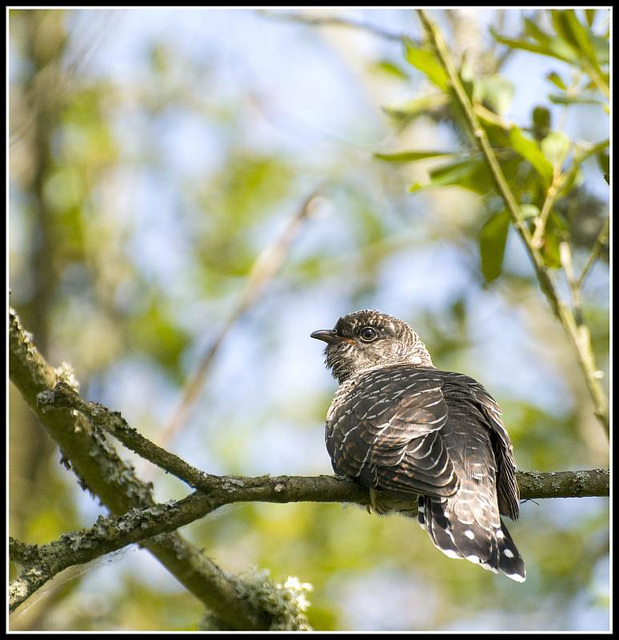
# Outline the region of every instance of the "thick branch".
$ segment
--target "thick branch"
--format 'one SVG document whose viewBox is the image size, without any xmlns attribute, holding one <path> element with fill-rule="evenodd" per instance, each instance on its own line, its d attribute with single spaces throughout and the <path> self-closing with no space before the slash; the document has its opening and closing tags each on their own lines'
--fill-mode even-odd
<svg viewBox="0 0 619 640">
<path fill-rule="evenodd" d="M 9 365 L 10 379 L 51 436 L 59 445 L 64 457 L 78 477 L 82 486 L 98 497 L 114 514 L 122 514 L 133 508 L 151 508 L 156 507 L 148 486 L 138 480 L 130 467 L 119 458 L 111 445 L 82 416 L 69 409 L 62 409 L 46 412 L 36 404 L 37 394 L 52 390 L 60 375 L 44 359 L 35 347 L 30 335 L 23 328 L 15 312 L 9 309 Z M 268 615 L 252 607 L 249 603 L 238 598 L 235 581 L 177 533 L 149 541 L 145 545 L 187 589 L 208 606 L 216 616 L 232 629 L 268 629 Z"/>
<path fill-rule="evenodd" d="M 70 566 L 85 563 L 134 543 L 143 542 L 155 536 L 170 532 L 203 517 L 225 505 L 237 502 L 263 502 L 282 503 L 307 501 L 317 502 L 369 504 L 368 492 L 354 482 L 332 476 L 300 477 L 285 476 L 269 477 L 206 476 L 207 491 L 197 491 L 182 500 L 143 509 L 134 509 L 119 517 L 100 518 L 91 530 L 64 534 L 59 540 L 37 547 L 11 539 L 10 558 L 25 567 L 24 573 L 10 585 L 9 598 L 12 611 L 56 574 Z M 519 473 L 517 478 L 522 499 L 533 499 L 566 497 L 609 496 L 609 470 L 591 470 L 542 473 L 538 472 Z"/>
<path fill-rule="evenodd" d="M 100 404 L 86 402 L 66 384 L 58 383 L 53 390 L 38 394 L 38 406 L 48 412 L 70 409 L 78 411 L 86 417 L 94 428 L 103 430 L 113 435 L 134 452 L 199 490 L 180 501 L 141 510 L 135 509 L 119 518 L 100 519 L 91 531 L 67 535 L 65 543 L 62 539 L 39 549 L 39 556 L 43 559 L 28 568 L 20 578 L 11 585 L 11 598 L 16 606 L 56 573 L 68 566 L 83 563 L 126 546 L 176 529 L 205 516 L 222 506 L 236 502 L 273 502 L 282 503 L 302 501 L 369 504 L 368 492 L 354 482 L 329 476 L 307 477 L 261 477 L 217 476 L 204 473 L 146 439 L 129 426 L 119 413 L 111 411 Z M 517 478 L 522 499 L 535 499 L 565 497 L 609 496 L 609 473 L 606 469 L 542 473 L 538 472 L 518 473 Z M 32 557 L 16 544 L 15 560 Z M 70 554 L 60 551 L 70 544 Z"/>
</svg>

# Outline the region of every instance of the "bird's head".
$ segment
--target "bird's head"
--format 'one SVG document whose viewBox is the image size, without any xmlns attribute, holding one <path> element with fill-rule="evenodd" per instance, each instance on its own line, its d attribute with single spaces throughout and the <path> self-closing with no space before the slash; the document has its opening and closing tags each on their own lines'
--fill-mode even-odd
<svg viewBox="0 0 619 640">
<path fill-rule="evenodd" d="M 429 353 L 417 334 L 404 322 L 392 316 L 371 310 L 362 310 L 341 317 L 332 330 L 319 330 L 312 333 L 311 337 L 327 342 L 325 357 L 326 364 L 340 384 L 349 378 L 367 369 L 399 363 L 407 363 L 422 367 L 433 367 Z"/>
</svg>

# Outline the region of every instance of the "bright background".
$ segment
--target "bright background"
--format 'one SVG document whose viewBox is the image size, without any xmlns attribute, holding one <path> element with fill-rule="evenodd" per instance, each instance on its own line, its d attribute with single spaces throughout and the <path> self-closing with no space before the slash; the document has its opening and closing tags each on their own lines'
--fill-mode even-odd
<svg viewBox="0 0 619 640">
<path fill-rule="evenodd" d="M 424 117 L 398 128 L 383 109 L 427 92 L 424 78 L 403 60 L 401 45 L 360 29 L 314 26 L 277 19 L 275 10 L 126 10 L 11 11 L 9 48 L 10 142 L 9 250 L 11 301 L 48 361 L 73 365 L 84 397 L 119 411 L 141 433 L 156 440 L 178 406 L 184 382 L 235 308 L 257 255 L 275 240 L 309 195 L 320 187 L 321 197 L 290 248 L 283 266 L 255 305 L 232 327 L 215 359 L 199 402 L 168 448 L 209 473 L 311 475 L 332 473 L 321 426 L 336 385 L 324 368 L 321 344 L 308 338 L 312 330 L 331 327 L 340 315 L 361 308 L 376 308 L 407 320 L 426 342 L 439 369 L 462 371 L 480 380 L 502 405 L 520 469 L 543 471 L 608 467 L 608 442 L 595 419 L 575 357 L 540 292 L 517 236 L 509 235 L 503 276 L 488 286 L 480 273 L 477 235 L 486 218 L 481 196 L 455 186 L 409 194 L 409 184 L 425 179 L 430 163 L 397 165 L 376 160 L 373 153 L 403 148 L 456 150 L 460 142 L 452 127 Z M 228 572 L 267 567 L 276 580 L 292 575 L 314 585 L 308 619 L 317 630 L 605 630 L 609 628 L 608 500 L 574 499 L 523 503 L 521 520 L 510 528 L 528 567 L 523 586 L 442 556 L 415 523 L 399 517 L 381 518 L 337 505 L 234 505 L 182 531 Z M 145 551 L 133 550 L 60 580 L 11 621 L 14 629 L 192 629 L 201 618 L 201 606 Z M 89 526 L 104 509 L 79 489 L 74 477 L 59 464 L 59 452 L 11 394 L 10 533 L 29 542 L 47 542 L 72 529 Z M 548 72 L 568 73 L 558 60 L 518 51 L 501 69 L 515 93 L 503 116 L 524 126 L 536 105 L 544 103 L 569 138 L 596 142 L 608 137 L 608 117 L 598 105 L 549 105 Z M 546 25 L 542 12 L 513 10 L 430 11 L 446 33 L 467 24 L 485 48 L 493 45 L 487 27 L 517 35 L 524 14 Z M 608 369 L 608 264 L 602 261 L 589 273 L 584 302 L 600 367 Z M 419 39 L 421 27 L 413 10 L 340 10 L 337 14 Z M 141 474 L 149 474 L 160 501 L 184 496 L 184 486 L 123 451 Z M 606 210 L 609 189 L 593 162 L 584 171 L 591 206 Z M 29 108 L 32 95 L 46 95 L 37 112 Z M 602 10 L 594 27 L 601 33 L 608 25 Z"/>
</svg>

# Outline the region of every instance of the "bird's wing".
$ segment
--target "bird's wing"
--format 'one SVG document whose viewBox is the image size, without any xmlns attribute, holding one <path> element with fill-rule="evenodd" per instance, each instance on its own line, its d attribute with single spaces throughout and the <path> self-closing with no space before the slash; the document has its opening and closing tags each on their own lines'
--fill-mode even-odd
<svg viewBox="0 0 619 640">
<path fill-rule="evenodd" d="M 481 413 L 482 420 L 478 422 L 489 432 L 497 467 L 496 476 L 497 496 L 500 513 L 516 520 L 519 515 L 519 490 L 516 479 L 516 469 L 511 441 L 501 419 L 501 409 L 494 399 L 479 382 L 463 374 L 449 373 L 448 390 L 445 391 L 450 397 L 454 394 L 465 394 L 466 400 L 474 402 Z M 458 387 L 458 391 L 451 391 L 454 386 Z"/>
<path fill-rule="evenodd" d="M 442 391 L 442 380 L 433 373 L 434 369 L 422 369 L 397 366 L 381 368 L 362 375 L 351 388 L 336 397 L 328 416 L 326 437 L 327 445 L 336 472 L 358 479 L 362 484 L 404 496 L 421 493 L 427 495 L 441 497 L 453 495 L 458 487 L 458 479 L 440 431 L 447 422 L 447 407 Z"/>
</svg>

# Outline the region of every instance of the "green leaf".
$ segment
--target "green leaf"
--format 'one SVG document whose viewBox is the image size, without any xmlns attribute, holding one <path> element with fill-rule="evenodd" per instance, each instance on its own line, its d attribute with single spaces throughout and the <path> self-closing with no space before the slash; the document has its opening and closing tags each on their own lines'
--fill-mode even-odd
<svg viewBox="0 0 619 640">
<path fill-rule="evenodd" d="M 560 241 L 564 238 L 566 229 L 566 224 L 556 213 L 552 212 L 549 216 L 544 237 L 544 244 L 542 250 L 542 256 L 546 265 L 550 268 L 561 268 L 560 249 Z"/>
<path fill-rule="evenodd" d="M 551 36 L 537 26 L 538 25 L 529 18 L 525 18 L 524 21 L 525 30 L 528 35 L 543 45 L 548 45 L 551 40 Z"/>
<path fill-rule="evenodd" d="M 412 162 L 435 157 L 451 157 L 456 154 L 450 152 L 428 151 L 398 151 L 400 152 L 384 153 L 374 153 L 374 157 L 378 159 L 390 162 Z"/>
<path fill-rule="evenodd" d="M 537 128 L 542 129 L 550 129 L 552 122 L 552 116 L 550 110 L 546 107 L 542 105 L 538 105 L 534 107 L 532 114 L 532 119 L 533 123 Z"/>
<path fill-rule="evenodd" d="M 609 60 L 610 51 L 609 50 L 609 42 L 607 37 L 601 36 L 594 34 L 590 34 L 591 40 L 596 53 L 596 56 L 601 66 L 608 64 Z"/>
<path fill-rule="evenodd" d="M 425 49 L 415 47 L 411 41 L 407 39 L 405 42 L 405 57 L 408 62 L 424 74 L 429 80 L 443 91 L 446 91 L 449 85 L 448 78 L 446 73 L 432 51 Z"/>
<path fill-rule="evenodd" d="M 399 79 L 408 80 L 410 76 L 399 66 L 395 63 L 389 60 L 384 59 L 376 62 L 371 65 L 371 70 L 383 73 L 385 74 Z"/>
<path fill-rule="evenodd" d="M 552 165 L 546 158 L 542 152 L 537 142 L 525 136 L 521 130 L 515 125 L 510 128 L 509 138 L 514 150 L 527 160 L 535 169 L 538 173 L 546 182 L 549 185 L 552 179 L 553 171 Z"/>
<path fill-rule="evenodd" d="M 553 131 L 544 138 L 541 143 L 541 149 L 547 159 L 554 167 L 559 168 L 562 166 L 570 150 L 570 141 L 565 134 L 557 131 Z"/>
<path fill-rule="evenodd" d="M 497 279 L 501 273 L 509 225 L 509 213 L 505 210 L 492 216 L 484 225 L 481 230 L 479 235 L 481 266 L 481 270 L 487 283 Z"/>
<path fill-rule="evenodd" d="M 427 184 L 415 183 L 408 188 L 412 192 L 417 192 L 429 188 L 447 186 L 459 186 L 480 193 L 484 193 L 488 191 L 490 187 L 487 177 L 487 171 L 482 160 L 475 159 L 466 159 L 457 161 L 440 166 L 433 169 L 429 172 L 430 180 Z"/>
<path fill-rule="evenodd" d="M 596 158 L 599 166 L 601 170 L 604 175 L 608 175 L 610 173 L 609 164 L 609 155 L 607 151 L 602 151 L 596 154 Z"/>
<path fill-rule="evenodd" d="M 491 27 L 490 29 L 491 33 L 495 40 L 513 49 L 520 49 L 544 55 L 550 55 L 550 49 L 546 44 L 542 45 L 536 43 L 532 43 L 526 40 L 522 39 L 509 38 L 498 33 Z"/>
<path fill-rule="evenodd" d="M 556 199 L 558 200 L 568 195 L 572 189 L 581 185 L 585 181 L 579 164 L 574 163 L 564 176 Z"/>
<path fill-rule="evenodd" d="M 541 213 L 538 207 L 534 205 L 528 204 L 524 204 L 520 206 L 519 211 L 521 219 L 528 219 L 537 217 Z"/>
<path fill-rule="evenodd" d="M 491 28 L 490 30 L 495 40 L 513 49 L 519 49 L 542 55 L 553 57 L 572 64 L 578 62 L 578 56 L 572 47 L 560 38 L 552 37 L 547 43 L 541 44 L 522 39 L 508 38 L 497 33 Z"/>
<path fill-rule="evenodd" d="M 556 32 L 561 37 L 573 47 L 580 55 L 588 60 L 594 67 L 598 71 L 600 71 L 594 48 L 592 42 L 590 41 L 588 31 L 582 26 L 577 17 L 574 10 L 551 10 L 551 19 Z"/>
<path fill-rule="evenodd" d="M 587 22 L 588 26 L 591 28 L 595 19 L 596 11 L 595 9 L 585 9 L 585 15 Z"/>
<path fill-rule="evenodd" d="M 470 174 L 474 169 L 473 163 L 469 160 L 458 161 L 438 167 L 429 172 L 432 180 L 435 185 L 444 185 L 457 183 L 462 177 L 470 175 Z"/>
<path fill-rule="evenodd" d="M 546 79 L 553 83 L 557 87 L 562 90 L 567 90 L 567 86 L 559 75 L 555 72 L 550 72 L 546 77 Z"/>
<path fill-rule="evenodd" d="M 480 193 L 485 193 L 491 188 L 489 183 L 488 174 L 485 164 L 481 159 L 466 159 L 438 167 L 430 171 L 432 186 L 445 186 L 449 185 L 458 186 Z"/>
<path fill-rule="evenodd" d="M 540 140 L 547 136 L 550 131 L 552 123 L 552 117 L 550 111 L 547 107 L 538 105 L 533 110 L 532 115 L 533 133 L 536 140 Z"/>
<path fill-rule="evenodd" d="M 409 187 L 410 192 L 417 192 L 429 188 L 449 186 L 457 186 L 483 195 L 492 191 L 494 184 L 486 164 L 479 153 L 473 156 L 447 163 L 434 168 L 429 171 L 430 181 L 424 184 L 417 182 Z M 513 153 L 516 164 L 522 161 Z M 508 164 L 502 164 L 505 170 Z"/>
<path fill-rule="evenodd" d="M 480 102 L 486 102 L 493 109 L 495 113 L 502 114 L 506 112 L 510 105 L 514 94 L 514 87 L 512 83 L 503 77 L 498 75 L 480 78 L 474 81 L 473 98 Z"/>
<path fill-rule="evenodd" d="M 387 115 L 394 118 L 411 120 L 425 113 L 430 110 L 436 109 L 447 104 L 449 100 L 449 95 L 436 92 L 410 100 L 395 105 L 383 106 L 382 109 Z"/>
<path fill-rule="evenodd" d="M 596 79 L 596 83 L 601 82 L 609 87 L 609 80 L 606 73 L 602 71 L 601 66 L 607 58 L 608 43 L 606 41 L 601 48 L 597 37 L 593 37 L 589 30 L 581 24 L 574 10 L 551 10 L 551 17 L 555 30 L 576 52 L 581 67 L 587 74 Z"/>
<path fill-rule="evenodd" d="M 591 98 L 584 95 L 576 95 L 572 96 L 560 94 L 549 94 L 548 98 L 552 103 L 557 104 L 563 104 L 567 105 L 574 104 L 595 104 L 604 106 L 606 103 L 598 99 Z"/>
<path fill-rule="evenodd" d="M 571 30 L 570 24 L 568 22 L 567 18 L 568 10 L 560 10 L 554 9 L 549 12 L 550 14 L 551 22 L 558 37 L 567 42 L 572 46 L 578 47 L 578 44 Z"/>
<path fill-rule="evenodd" d="M 474 95 L 475 85 L 473 72 L 470 65 L 466 60 L 466 54 L 465 54 L 461 65 L 457 72 L 459 79 L 468 98 L 472 100 Z"/>
</svg>

